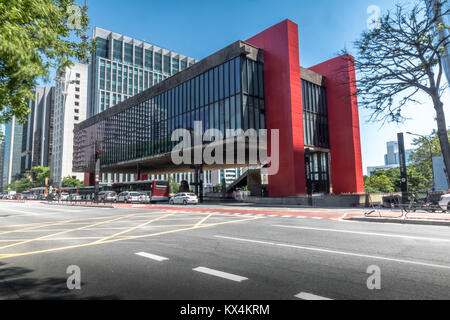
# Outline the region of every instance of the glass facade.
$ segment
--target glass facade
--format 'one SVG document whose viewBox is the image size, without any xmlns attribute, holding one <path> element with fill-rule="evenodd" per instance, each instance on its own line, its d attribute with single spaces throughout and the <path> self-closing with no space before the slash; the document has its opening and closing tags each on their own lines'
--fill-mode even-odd
<svg viewBox="0 0 450 320">
<path fill-rule="evenodd" d="M 195 121 L 202 121 L 204 130 L 218 128 L 226 138 L 226 129 L 265 129 L 264 79 L 262 63 L 241 57 L 237 57 L 214 67 L 160 94 L 153 96 L 147 100 L 105 118 L 88 127 L 75 132 L 74 163 L 74 169 L 78 171 L 88 171 L 93 169 L 94 163 L 94 147 L 96 141 L 101 141 L 102 154 L 101 165 L 110 165 L 165 153 L 170 152 L 177 142 L 171 142 L 171 133 L 178 128 L 185 128 L 193 131 Z"/>
<path fill-rule="evenodd" d="M 329 132 L 326 93 L 326 88 L 303 79 L 301 80 L 302 88 L 303 122 L 304 130 L 304 143 L 308 150 L 305 154 L 306 172 L 307 185 L 311 193 L 330 193 L 330 180 L 329 147 Z M 318 148 L 321 151 L 314 151 Z"/>
<path fill-rule="evenodd" d="M 95 76 L 99 82 L 94 81 L 93 93 L 88 111 L 88 118 L 107 109 L 107 106 L 113 107 L 118 101 L 123 101 L 143 91 L 183 69 L 183 66 L 187 66 L 189 58 L 167 51 L 162 55 L 163 49 L 148 45 L 144 43 L 136 43 L 120 39 L 112 39 L 112 52 L 109 52 L 110 48 L 110 42 L 109 37 L 104 37 L 96 36 L 96 49 L 93 65 L 95 69 Z M 105 97 L 108 96 L 108 92 L 111 100 L 107 102 Z M 116 97 L 116 102 L 112 101 L 113 97 Z"/>
<path fill-rule="evenodd" d="M 305 146 L 312 146 L 324 148 L 329 148 L 329 136 L 328 119 L 326 95 L 326 88 L 302 79 L 301 81 L 302 85 L 303 115 L 304 139 Z"/>
</svg>

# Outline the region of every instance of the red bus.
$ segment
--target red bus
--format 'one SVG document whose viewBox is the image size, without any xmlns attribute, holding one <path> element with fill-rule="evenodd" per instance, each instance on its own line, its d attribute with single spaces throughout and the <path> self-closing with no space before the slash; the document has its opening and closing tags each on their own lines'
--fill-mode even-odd
<svg viewBox="0 0 450 320">
<path fill-rule="evenodd" d="M 130 191 L 145 192 L 149 193 L 150 202 L 165 201 L 169 200 L 170 187 L 168 181 L 158 181 L 155 180 L 151 181 L 145 181 L 123 182 L 113 183 L 112 190 L 118 194 L 125 191 Z"/>
</svg>

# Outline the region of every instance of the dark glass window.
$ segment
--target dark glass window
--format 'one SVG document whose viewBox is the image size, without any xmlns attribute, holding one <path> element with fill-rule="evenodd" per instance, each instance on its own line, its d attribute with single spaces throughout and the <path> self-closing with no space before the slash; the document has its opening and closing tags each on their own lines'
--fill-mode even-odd
<svg viewBox="0 0 450 320">
<path fill-rule="evenodd" d="M 145 49 L 145 68 L 149 70 L 152 70 L 153 68 L 153 52 L 151 50 Z"/>
<path fill-rule="evenodd" d="M 132 44 L 126 43 L 124 45 L 124 63 L 130 65 L 134 64 L 133 63 L 133 48 Z"/>
<path fill-rule="evenodd" d="M 164 55 L 164 74 L 166 75 L 170 75 L 171 73 L 171 59 L 169 55 Z"/>
<path fill-rule="evenodd" d="M 161 73 L 162 71 L 162 54 L 158 52 L 155 52 L 154 55 L 154 70 L 157 72 Z"/>
<path fill-rule="evenodd" d="M 96 39 L 96 55 L 97 57 L 108 58 L 109 39 L 105 39 L 98 37 Z"/>
<path fill-rule="evenodd" d="M 179 59 L 177 58 L 172 58 L 172 74 L 174 74 L 178 72 L 179 72 Z"/>
<path fill-rule="evenodd" d="M 187 67 L 187 61 L 186 60 L 182 60 L 181 63 L 181 71 L 186 69 Z"/>
<path fill-rule="evenodd" d="M 303 112 L 304 134 L 305 145 L 327 148 L 329 148 L 329 140 L 328 117 L 327 113 L 326 90 L 325 88 L 302 79 L 302 96 Z"/>
<path fill-rule="evenodd" d="M 114 46 L 113 50 L 114 52 L 114 61 L 121 62 L 122 62 L 122 51 L 123 45 L 122 41 L 118 40 L 114 40 L 113 42 Z"/>
<path fill-rule="evenodd" d="M 143 48 L 141 47 L 136 46 L 135 49 L 135 66 L 142 68 L 143 66 Z"/>
</svg>

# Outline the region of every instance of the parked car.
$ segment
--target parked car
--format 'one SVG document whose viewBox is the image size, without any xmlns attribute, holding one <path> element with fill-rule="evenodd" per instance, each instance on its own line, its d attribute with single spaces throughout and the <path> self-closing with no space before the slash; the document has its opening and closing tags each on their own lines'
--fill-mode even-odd
<svg viewBox="0 0 450 320">
<path fill-rule="evenodd" d="M 192 204 L 198 204 L 198 197 L 193 193 L 179 193 L 172 197 L 169 201 L 170 204 L 185 204 L 183 205 Z"/>
<path fill-rule="evenodd" d="M 98 193 L 99 201 L 112 202 L 116 202 L 117 200 L 117 193 L 114 191 L 102 191 Z"/>
<path fill-rule="evenodd" d="M 443 209 L 441 210 L 450 211 L 450 194 L 445 194 L 441 196 L 439 203 L 439 206 Z"/>
<path fill-rule="evenodd" d="M 71 201 L 80 201 L 82 200 L 82 196 L 78 194 L 74 193 L 72 194 L 70 194 L 69 199 Z"/>
<path fill-rule="evenodd" d="M 60 199 L 61 201 L 65 201 L 69 200 L 69 198 L 70 196 L 68 192 L 62 192 L 60 195 Z"/>
<path fill-rule="evenodd" d="M 26 200 L 35 200 L 34 195 L 31 193 L 24 193 L 23 195 L 22 193 L 21 199 Z"/>
<path fill-rule="evenodd" d="M 138 192 L 134 192 L 127 191 L 120 193 L 117 198 L 117 201 L 120 202 L 130 203 L 133 202 L 139 202 L 140 200 L 140 193 Z"/>
<path fill-rule="evenodd" d="M 150 203 L 151 201 L 151 192 L 149 191 L 145 192 L 140 192 L 140 200 L 138 200 L 142 203 Z"/>
</svg>

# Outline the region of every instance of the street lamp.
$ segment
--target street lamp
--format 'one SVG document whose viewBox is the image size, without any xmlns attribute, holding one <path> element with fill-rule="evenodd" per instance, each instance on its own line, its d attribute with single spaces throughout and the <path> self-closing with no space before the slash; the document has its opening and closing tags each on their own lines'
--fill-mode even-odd
<svg viewBox="0 0 450 320">
<path fill-rule="evenodd" d="M 407 134 L 420 137 L 426 141 L 429 147 L 430 156 L 432 173 L 432 191 L 435 191 L 434 171 L 433 163 L 433 159 L 432 144 L 430 140 L 427 136 L 417 134 L 409 132 L 407 132 Z"/>
</svg>

